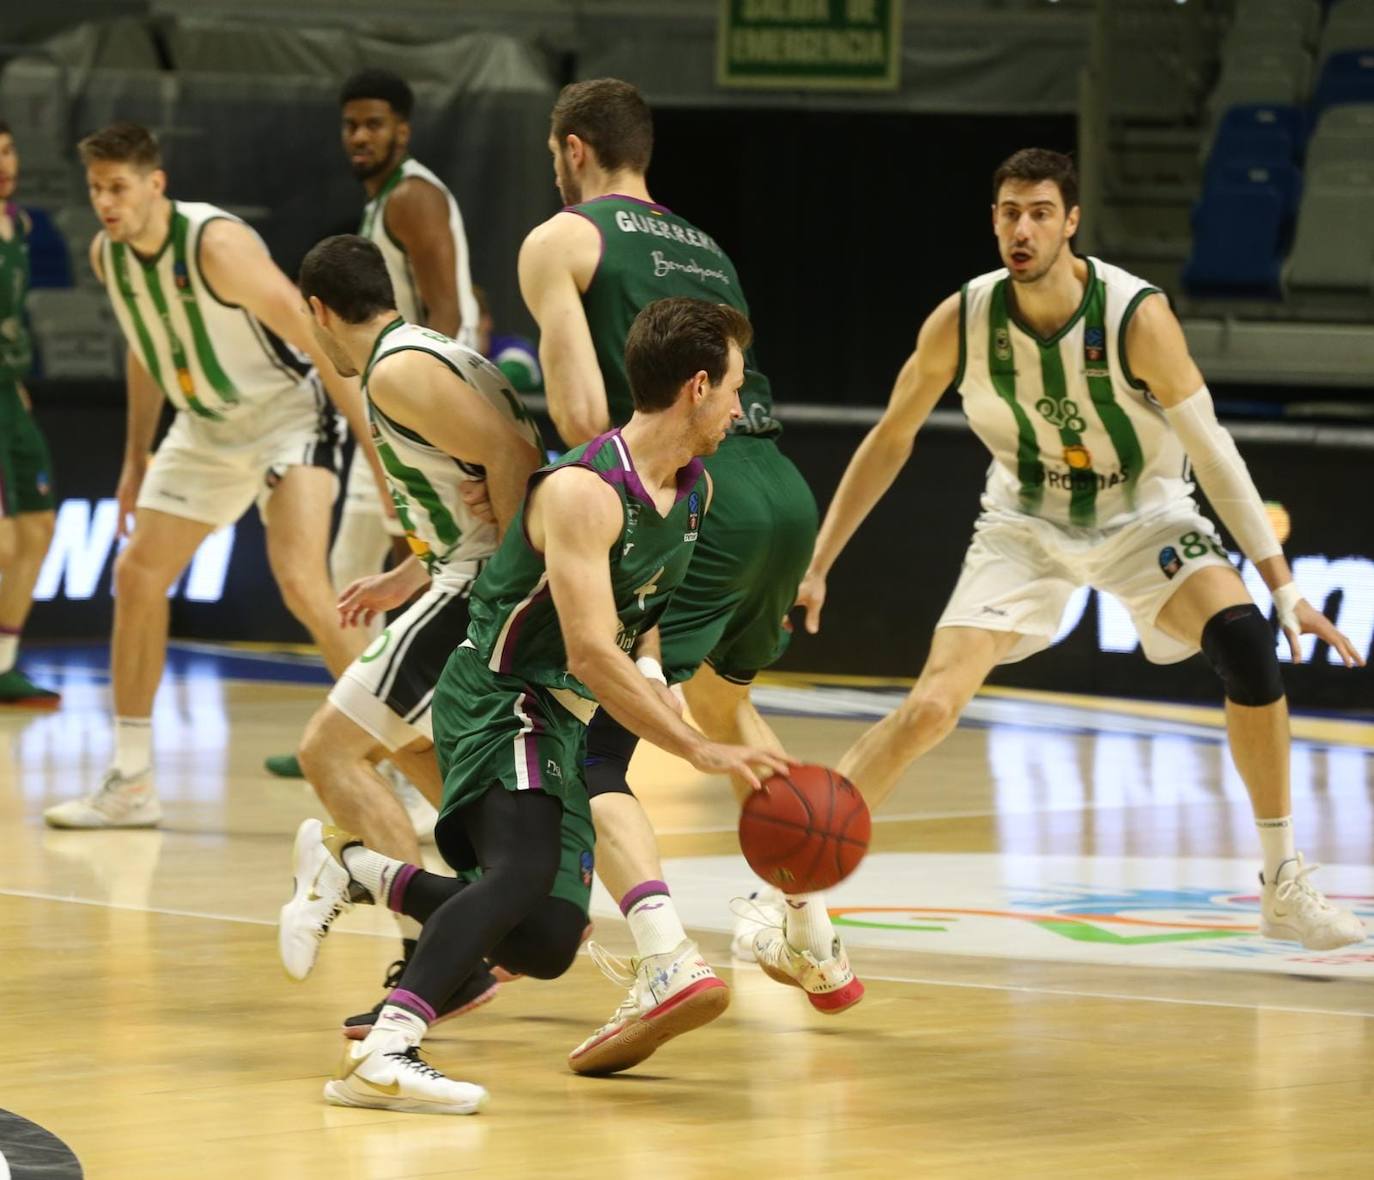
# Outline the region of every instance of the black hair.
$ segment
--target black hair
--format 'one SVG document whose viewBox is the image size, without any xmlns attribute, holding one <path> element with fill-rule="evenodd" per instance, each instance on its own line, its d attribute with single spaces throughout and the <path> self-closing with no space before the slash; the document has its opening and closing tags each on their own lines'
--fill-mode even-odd
<svg viewBox="0 0 1374 1180">
<path fill-rule="evenodd" d="M 388 70 L 372 68 L 355 73 L 345 81 L 341 89 L 339 100 L 341 107 L 352 101 L 360 99 L 375 99 L 387 102 L 401 119 L 409 121 L 414 105 L 414 95 L 408 83 L 398 75 Z"/>
<path fill-rule="evenodd" d="M 358 235 L 344 234 L 329 237 L 316 244 L 305 257 L 301 265 L 298 283 L 303 298 L 315 297 L 347 323 L 354 324 L 362 323 L 383 312 L 395 309 L 396 303 L 392 283 L 380 250 L 375 243 Z"/>
</svg>

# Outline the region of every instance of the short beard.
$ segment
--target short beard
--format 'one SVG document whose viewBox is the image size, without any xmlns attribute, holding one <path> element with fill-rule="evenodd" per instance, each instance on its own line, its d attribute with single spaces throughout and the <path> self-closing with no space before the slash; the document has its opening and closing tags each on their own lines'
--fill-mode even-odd
<svg viewBox="0 0 1374 1180">
<path fill-rule="evenodd" d="M 1009 276 L 1014 283 L 1021 285 L 1030 285 L 1036 283 L 1044 278 L 1054 266 L 1064 247 L 1062 242 L 1047 264 L 1036 273 L 1019 276 L 1009 269 Z"/>
<path fill-rule="evenodd" d="M 355 165 L 350 163 L 351 170 L 358 181 L 366 181 L 385 174 L 393 169 L 402 157 L 402 153 L 398 149 L 397 145 L 394 140 L 391 148 L 383 159 L 376 164 Z"/>
</svg>

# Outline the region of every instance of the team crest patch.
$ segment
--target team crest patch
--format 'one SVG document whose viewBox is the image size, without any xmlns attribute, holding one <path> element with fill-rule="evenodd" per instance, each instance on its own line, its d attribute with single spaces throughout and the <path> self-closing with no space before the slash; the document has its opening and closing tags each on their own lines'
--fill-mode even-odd
<svg viewBox="0 0 1374 1180">
<path fill-rule="evenodd" d="M 1105 359 L 1105 330 L 1096 326 L 1085 329 L 1084 340 L 1085 359 L 1090 362 L 1099 362 Z"/>
<path fill-rule="evenodd" d="M 590 888 L 593 878 L 594 861 L 591 851 L 584 850 L 580 853 L 579 865 L 583 886 Z"/>
<path fill-rule="evenodd" d="M 1009 334 L 1006 328 L 997 328 L 994 333 L 993 343 L 995 356 L 998 360 L 1007 361 L 1011 359 L 1012 352 Z"/>
<path fill-rule="evenodd" d="M 1063 458 L 1068 467 L 1072 470 L 1089 470 L 1092 465 L 1092 459 L 1090 451 L 1083 445 L 1071 445 L 1065 447 L 1063 451 Z"/>
<path fill-rule="evenodd" d="M 1158 556 L 1159 565 L 1166 578 L 1172 580 L 1182 568 L 1182 561 L 1177 552 L 1172 546 L 1166 546 L 1160 552 Z"/>
</svg>

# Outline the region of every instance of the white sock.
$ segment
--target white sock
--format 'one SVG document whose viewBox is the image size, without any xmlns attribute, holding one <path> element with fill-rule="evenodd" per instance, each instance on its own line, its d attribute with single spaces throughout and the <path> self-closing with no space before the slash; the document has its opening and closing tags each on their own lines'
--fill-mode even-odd
<svg viewBox="0 0 1374 1180">
<path fill-rule="evenodd" d="M 388 905 L 390 887 L 397 874 L 406 867 L 405 863 L 383 855 L 360 845 L 352 845 L 343 850 L 342 859 L 350 875 L 370 893 L 376 905 Z"/>
<path fill-rule="evenodd" d="M 401 938 L 405 940 L 418 940 L 422 930 L 421 922 L 402 913 L 396 913 L 396 920 Z"/>
<path fill-rule="evenodd" d="M 820 962 L 832 957 L 833 943 L 835 935 L 822 893 L 786 895 L 785 934 L 786 940 L 794 949 L 808 951 Z"/>
<path fill-rule="evenodd" d="M 415 1010 L 421 1005 L 404 1006 L 394 1003 L 385 1003 L 372 1029 L 365 1039 L 365 1047 L 368 1051 L 379 1050 L 383 1052 L 404 1051 L 420 1044 L 428 1028 L 427 1019 Z"/>
<path fill-rule="evenodd" d="M 1284 861 L 1296 858 L 1291 815 L 1279 818 L 1257 819 L 1256 824 L 1261 844 L 1264 863 L 1263 871 L 1265 883 L 1270 883 L 1274 881 L 1279 868 Z"/>
<path fill-rule="evenodd" d="M 151 719 L 116 716 L 115 721 L 115 748 L 111 766 L 123 777 L 130 777 L 142 774 L 150 768 L 151 740 Z"/>
<path fill-rule="evenodd" d="M 640 958 L 671 952 L 686 940 L 687 936 L 673 902 L 665 887 L 664 891 L 642 895 L 624 912 Z"/>
<path fill-rule="evenodd" d="M 17 659 L 19 644 L 19 633 L 0 630 L 0 674 L 4 674 L 13 668 Z"/>
</svg>

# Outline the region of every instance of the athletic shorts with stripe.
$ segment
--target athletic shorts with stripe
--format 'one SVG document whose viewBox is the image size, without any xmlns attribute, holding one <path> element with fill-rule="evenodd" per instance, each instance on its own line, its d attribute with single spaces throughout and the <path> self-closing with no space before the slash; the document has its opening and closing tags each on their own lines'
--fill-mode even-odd
<svg viewBox="0 0 1374 1180">
<path fill-rule="evenodd" d="M 663 666 L 671 683 L 689 678 L 704 660 L 726 680 L 746 684 L 783 655 L 791 636 L 784 621 L 812 555 L 818 527 L 817 504 L 804 478 L 771 438 L 732 435 L 704 462 L 713 482 L 712 500 L 686 575 L 674 593 L 659 625 Z"/>
<path fill-rule="evenodd" d="M 1182 661 L 1197 652 L 1197 646 L 1180 641 L 1155 626 L 1156 617 L 1179 587 L 1202 568 L 1232 565 L 1215 528 L 1191 498 L 1183 498 L 1147 516 L 1109 530 L 1069 527 L 999 507 L 985 507 L 975 524 L 975 531 L 957 585 L 936 627 L 965 627 L 991 631 L 1020 633 L 1023 637 L 1001 662 L 1014 663 L 1050 646 L 1057 634 L 1070 596 L 1081 586 L 1090 586 L 1119 600 L 1130 614 L 1147 659 L 1160 665 Z"/>
<path fill-rule="evenodd" d="M 217 527 L 235 522 L 256 502 L 261 513 L 286 471 L 295 466 L 322 467 L 338 476 L 345 425 L 325 393 L 317 375 L 312 372 L 293 393 L 239 418 L 222 421 L 205 420 L 188 411 L 180 411 L 155 454 L 144 479 L 136 505 Z"/>
<path fill-rule="evenodd" d="M 21 399 L 17 383 L 11 378 L 0 376 L 0 518 L 54 510 L 55 502 L 52 487 L 52 468 L 50 452 L 42 432 Z"/>
<path fill-rule="evenodd" d="M 434 839 L 444 861 L 469 880 L 481 873 L 463 821 L 463 809 L 490 790 L 535 791 L 558 798 L 563 806 L 561 858 L 551 893 L 587 911 L 594 872 L 595 834 L 582 771 L 587 720 L 595 706 L 585 701 L 572 702 L 581 715 L 569 711 L 549 689 L 490 671 L 474 648 L 462 645 L 450 657 L 437 687 L 432 711 L 435 748 L 444 782 L 443 801 Z"/>
<path fill-rule="evenodd" d="M 482 563 L 472 562 L 462 578 L 454 578 L 451 570 L 383 630 L 364 652 L 347 667 L 328 696 L 331 703 L 389 751 L 404 748 L 419 740 L 432 741 L 431 707 L 436 687 L 450 653 L 464 641 L 469 623 L 469 591 Z"/>
</svg>

